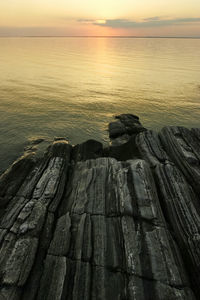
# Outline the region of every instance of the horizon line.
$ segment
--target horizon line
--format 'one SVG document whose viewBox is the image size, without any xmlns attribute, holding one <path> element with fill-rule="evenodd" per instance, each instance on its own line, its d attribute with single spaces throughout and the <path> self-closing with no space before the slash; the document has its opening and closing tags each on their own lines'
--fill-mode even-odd
<svg viewBox="0 0 200 300">
<path fill-rule="evenodd" d="M 0 36 L 0 38 L 139 38 L 159 38 L 182 39 L 200 39 L 200 36 L 124 36 L 116 36 L 118 35 L 110 36 L 97 36 L 93 35 L 89 36 L 85 35 L 59 35 L 61 36 L 53 35 L 49 36 L 47 35 L 41 36 L 43 35 L 20 35 L 22 36 L 15 35 L 11 36 L 9 35 L 7 36 Z"/>
</svg>

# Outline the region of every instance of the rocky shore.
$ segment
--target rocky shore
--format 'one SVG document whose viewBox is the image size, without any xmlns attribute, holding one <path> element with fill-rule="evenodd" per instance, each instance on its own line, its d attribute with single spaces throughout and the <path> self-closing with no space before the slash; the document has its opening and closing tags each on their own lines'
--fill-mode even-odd
<svg viewBox="0 0 200 300">
<path fill-rule="evenodd" d="M 116 117 L 115 121 L 109 124 L 110 147 L 104 148 L 100 142 L 92 140 L 72 147 L 65 139 L 56 139 L 43 155 L 38 155 L 34 148 L 27 151 L 25 155 L 17 160 L 0 178 L 0 300 L 87 300 L 91 299 L 108 300 L 181 300 L 200 299 L 200 129 L 189 129 L 181 127 L 165 127 L 158 133 L 144 128 L 137 116 L 127 114 Z"/>
</svg>

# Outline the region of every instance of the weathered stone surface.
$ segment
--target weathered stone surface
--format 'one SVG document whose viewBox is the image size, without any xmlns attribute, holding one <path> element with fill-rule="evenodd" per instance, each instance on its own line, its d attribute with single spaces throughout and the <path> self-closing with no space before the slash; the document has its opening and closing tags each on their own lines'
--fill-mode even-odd
<svg viewBox="0 0 200 300">
<path fill-rule="evenodd" d="M 199 141 L 200 143 L 200 128 L 192 128 L 191 131 Z"/>
<path fill-rule="evenodd" d="M 49 251 L 49 254 L 60 256 L 66 256 L 69 250 L 70 241 L 71 235 L 70 228 L 71 230 L 71 219 L 69 213 L 66 213 L 68 214 L 64 215 L 58 219 L 58 220 L 54 234 L 54 237 L 52 241 L 48 253 Z"/>
<path fill-rule="evenodd" d="M 162 223 L 164 219 L 163 218 L 152 175 L 148 166 L 143 160 L 130 160 L 125 163 L 119 162 L 111 158 L 100 158 L 95 160 L 90 160 L 78 163 L 74 169 L 74 171 L 71 184 L 72 188 L 66 196 L 66 210 L 72 213 L 81 214 L 85 213 L 111 216 L 126 215 L 131 215 L 152 221 L 157 223 Z"/>
<path fill-rule="evenodd" d="M 23 208 L 19 214 L 16 220 L 16 221 L 11 228 L 10 231 L 15 233 L 16 234 L 21 235 L 29 233 L 30 234 L 34 236 L 38 237 L 45 221 L 46 211 L 46 205 L 40 201 L 30 200 Z"/>
<path fill-rule="evenodd" d="M 0 197 L 0 219 L 1 219 L 5 212 L 5 209 L 6 207 L 9 203 L 12 198 L 11 196 L 7 196 L 3 197 Z"/>
<path fill-rule="evenodd" d="M 129 276 L 128 279 L 127 298 L 124 299 L 135 300 L 147 300 L 145 299 L 151 300 L 155 299 L 164 300 L 179 300 L 196 299 L 190 288 L 185 287 L 177 287 L 177 288 L 172 286 L 166 285 L 158 281 L 147 280 L 146 278 L 142 278 L 134 276 Z"/>
<path fill-rule="evenodd" d="M 5 287 L 0 287 L 0 300 L 20 300 L 21 298 L 21 290 L 22 289 L 15 287 L 3 286 Z"/>
<path fill-rule="evenodd" d="M 124 299 L 126 295 L 125 277 L 122 273 L 118 272 L 112 272 L 107 269 L 100 267 L 94 267 L 93 269 L 93 273 L 92 290 L 91 299 L 104 299 L 108 300 L 113 298 L 114 299 Z"/>
<path fill-rule="evenodd" d="M 118 146 L 112 146 L 103 150 L 101 143 L 92 140 L 72 148 L 65 139 L 57 139 L 48 149 L 43 157 L 30 156 L 26 162 L 20 160 L 0 178 L 0 211 L 0 299 L 5 300 L 66 300 L 93 299 L 162 300 L 195 300 L 189 281 L 191 279 L 193 290 L 199 300 L 200 293 L 200 261 L 199 256 L 200 206 L 197 194 L 197 189 L 200 155 L 199 129 L 188 130 L 180 127 L 164 129 L 160 136 L 152 131 L 146 131 L 135 115 L 119 115 L 117 124 L 110 126 L 119 138 L 113 140 Z M 24 165 L 21 177 L 15 181 L 14 177 Z M 119 136 L 125 129 L 125 135 Z M 175 163 L 182 172 L 178 171 Z M 193 183 L 193 177 L 197 176 Z"/>
<path fill-rule="evenodd" d="M 87 299 L 85 300 L 94 299 L 103 299 L 107 300 L 114 299 L 141 300 L 145 299 L 174 300 L 191 300 L 196 299 L 190 289 L 186 287 L 175 287 L 163 284 L 162 282 L 150 280 L 132 275 L 128 275 L 120 272 L 114 272 L 106 268 L 99 266 L 91 266 L 91 264 L 87 262 L 77 261 L 66 259 L 66 274 L 64 284 L 63 283 L 63 269 L 65 265 L 64 260 L 62 268 L 58 269 L 58 261 L 54 266 L 54 273 L 56 270 L 57 277 L 55 282 L 46 280 L 50 283 L 50 285 L 47 292 L 42 296 L 45 298 L 36 298 L 38 299 L 52 299 L 51 294 L 46 298 L 46 294 L 52 289 L 52 284 L 54 287 L 54 299 L 63 299 L 70 300 Z M 47 288 L 44 284 L 43 286 L 43 292 Z M 56 261 L 58 258 L 54 258 Z"/>
<path fill-rule="evenodd" d="M 72 147 L 65 141 L 55 141 L 48 149 L 40 163 L 35 166 L 18 191 L 17 195 L 22 196 L 26 198 L 31 198 L 35 196 L 37 197 L 42 197 L 49 200 L 51 196 L 55 196 L 55 190 L 57 189 L 58 198 L 59 198 L 66 180 L 67 172 L 70 161 L 71 149 Z M 54 199 L 54 200 L 58 206 L 58 199 Z M 60 181 L 55 179 L 60 175 Z"/>
<path fill-rule="evenodd" d="M 72 300 L 84 299 L 88 300 L 91 299 L 91 292 L 93 277 L 92 272 L 92 268 L 90 264 L 86 262 L 77 261 L 73 261 L 69 259 L 66 260 L 67 266 L 67 272 L 66 274 L 62 297 L 61 299 Z"/>
<path fill-rule="evenodd" d="M 8 258 L 11 254 L 15 244 L 16 240 L 16 235 L 12 234 L 14 233 L 8 233 L 3 236 L 0 248 L 0 276 L 2 279 L 3 273 L 2 271 L 5 265 Z"/>
<path fill-rule="evenodd" d="M 37 184 L 33 193 L 33 197 L 34 199 L 38 199 L 42 198 L 48 201 L 48 199 L 52 199 L 55 195 L 58 187 L 62 168 L 62 166 L 64 162 L 63 158 L 57 157 L 53 157 L 49 162 L 47 169 L 45 170 Z"/>
<path fill-rule="evenodd" d="M 7 233 L 7 230 L 5 229 L 0 229 L 0 247 L 1 245 L 1 244 L 4 238 Z"/>
<path fill-rule="evenodd" d="M 93 264 L 97 266 L 102 266 L 116 270 L 123 269 L 123 239 L 121 227 L 120 220 L 119 218 L 109 218 L 105 219 L 105 217 L 101 216 L 92 216 L 92 228 L 93 252 L 92 250 L 93 255 L 92 260 L 93 258 Z"/>
<path fill-rule="evenodd" d="M 66 258 L 62 257 L 58 257 L 49 255 L 46 258 L 44 267 L 44 271 L 41 280 L 41 282 L 38 295 L 36 299 L 39 300 L 60 300 L 62 296 L 64 285 L 65 278 L 67 270 L 66 263 Z"/>
<path fill-rule="evenodd" d="M 132 181 L 131 183 L 129 179 L 129 184 L 132 188 L 132 203 L 134 203 L 134 210 L 138 209 L 137 210 L 137 214 L 135 213 L 133 214 L 145 220 L 157 225 L 165 226 L 165 221 L 162 212 L 157 194 L 157 192 L 153 177 L 150 169 L 147 163 L 143 160 L 130 160 L 128 162 L 130 166 L 129 168 L 131 176 Z"/>
<path fill-rule="evenodd" d="M 192 282 L 199 294 L 200 294 L 200 224 L 200 206 L 196 197 L 193 192 L 191 188 L 187 183 L 183 176 L 177 169 L 177 168 L 169 164 L 164 165 L 157 165 L 156 172 L 157 180 L 161 194 L 164 209 L 167 217 L 172 227 L 175 234 L 184 258 L 185 262 L 190 273 L 190 277 L 192 278 Z"/>
<path fill-rule="evenodd" d="M 52 157 L 50 159 L 47 167 L 40 178 L 33 192 L 33 199 L 42 199 L 45 203 L 50 204 L 49 210 L 54 212 L 59 204 L 64 191 L 65 186 L 66 182 L 69 164 L 70 159 L 71 147 L 67 142 L 56 141 L 50 149 L 50 154 Z"/>
<path fill-rule="evenodd" d="M 198 194 L 200 191 L 200 184 L 199 186 L 200 178 L 200 144 L 199 140 L 192 135 L 191 131 L 188 129 L 180 127 L 164 127 L 161 132 L 160 135 L 163 144 L 166 151 L 170 157 L 176 164 L 183 173 L 188 181 L 192 186 Z"/>
<path fill-rule="evenodd" d="M 22 197 L 14 197 L 10 202 L 6 209 L 5 210 L 4 214 L 1 219 L 0 222 L 0 228 L 8 229 L 11 228 L 17 218 L 18 215 L 23 208 L 29 201 L 29 200 Z"/>
<path fill-rule="evenodd" d="M 34 158 L 34 154 L 31 154 L 23 156 L 16 161 L 6 172 L 1 175 L 0 180 L 0 197 L 11 196 L 15 196 L 18 190 L 28 175 L 32 170 L 35 166 L 36 162 Z"/>
<path fill-rule="evenodd" d="M 134 223 L 133 218 L 125 216 L 127 217 L 122 217 L 122 227 L 124 239 L 126 266 L 128 274 L 132 274 L 152 280 L 160 281 L 168 285 L 177 286 L 183 286 L 187 285 L 187 280 L 180 254 L 176 245 L 171 235 L 165 228 L 154 226 L 144 222 L 142 223 Z"/>
<path fill-rule="evenodd" d="M 112 168 L 117 170 L 119 167 L 114 159 L 102 158 L 94 160 L 88 160 L 84 162 L 80 162 L 75 166 L 74 171 L 72 175 L 71 190 L 68 191 L 66 205 L 66 210 L 72 213 L 81 214 L 85 213 L 96 214 L 100 214 L 105 215 L 106 208 L 106 204 L 109 205 L 109 202 L 107 204 L 105 199 L 107 195 L 106 194 L 106 188 L 107 184 L 111 185 L 112 178 L 108 178 L 108 168 L 112 173 Z M 117 203 L 113 202 L 113 205 L 117 205 Z M 110 195 L 109 194 L 108 201 L 109 201 Z"/>
<path fill-rule="evenodd" d="M 140 133 L 137 135 L 135 141 L 139 152 L 142 158 L 146 160 L 150 165 L 151 167 L 155 167 L 158 163 L 164 163 L 170 160 L 163 148 L 160 141 L 158 134 L 154 131 L 149 130 Z"/>
<path fill-rule="evenodd" d="M 37 250 L 38 240 L 35 238 L 19 238 L 15 243 L 13 248 L 11 252 L 8 256 L 2 268 L 1 267 L 2 276 L 1 283 L 7 285 L 12 285 L 23 286 L 25 283 L 28 277 L 34 262 L 35 256 Z"/>
<path fill-rule="evenodd" d="M 40 281 L 44 268 L 44 261 L 52 238 L 54 226 L 54 216 L 52 213 L 48 213 L 41 235 L 37 253 L 34 263 L 34 264 L 29 277 L 23 289 L 23 295 L 21 299 L 19 300 L 35 300 L 36 296 L 38 292 Z"/>
<path fill-rule="evenodd" d="M 89 215 L 83 214 L 81 215 L 72 215 L 71 237 L 70 243 L 70 247 L 68 255 L 71 258 L 75 260 L 90 261 L 91 261 L 93 250 L 93 240 L 92 225 L 91 216 Z"/>
</svg>

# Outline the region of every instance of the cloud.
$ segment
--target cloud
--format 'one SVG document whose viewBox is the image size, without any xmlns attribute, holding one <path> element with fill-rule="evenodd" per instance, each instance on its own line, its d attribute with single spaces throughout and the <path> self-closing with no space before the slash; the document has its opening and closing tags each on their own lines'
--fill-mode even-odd
<svg viewBox="0 0 200 300">
<path fill-rule="evenodd" d="M 99 22 L 99 20 L 93 20 L 81 19 L 77 21 L 83 23 L 87 24 L 89 23 L 95 25 L 104 27 L 121 28 L 143 28 L 162 27 L 167 26 L 178 25 L 194 23 L 199 23 L 200 21 L 200 17 L 198 18 L 183 18 L 167 19 L 163 19 L 157 16 L 153 17 L 144 19 L 141 21 L 136 21 L 125 19 L 109 19 L 101 20 L 105 22 Z"/>
<path fill-rule="evenodd" d="M 89 23 L 93 23 L 96 21 L 92 19 L 78 19 L 77 21 L 81 23 L 85 23 L 85 24 Z"/>
<path fill-rule="evenodd" d="M 71 30 L 67 31 L 66 27 L 38 27 L 40 26 L 34 27 L 12 27 L 0 26 L 0 37 L 9 36 L 17 36 L 15 37 L 22 36 L 54 36 L 73 35 L 73 31 L 72 33 Z"/>
<path fill-rule="evenodd" d="M 160 17 L 156 16 L 155 17 L 145 18 L 144 21 L 156 21 L 162 19 Z"/>
</svg>

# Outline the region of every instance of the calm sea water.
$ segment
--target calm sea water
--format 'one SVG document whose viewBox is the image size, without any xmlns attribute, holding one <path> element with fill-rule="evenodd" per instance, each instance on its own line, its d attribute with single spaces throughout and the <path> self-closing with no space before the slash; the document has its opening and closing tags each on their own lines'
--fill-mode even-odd
<svg viewBox="0 0 200 300">
<path fill-rule="evenodd" d="M 0 170 L 5 169 L 23 150 L 29 139 L 43 137 L 48 139 L 57 136 L 68 137 L 73 144 L 92 138 L 107 142 L 107 125 L 113 115 L 123 113 L 131 113 L 139 115 L 143 124 L 148 128 L 159 129 L 165 125 L 181 125 L 189 127 L 200 127 L 200 39 L 149 39 L 119 38 L 0 38 Z"/>
</svg>

